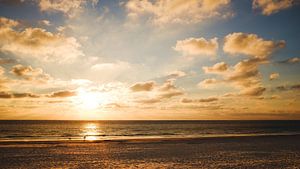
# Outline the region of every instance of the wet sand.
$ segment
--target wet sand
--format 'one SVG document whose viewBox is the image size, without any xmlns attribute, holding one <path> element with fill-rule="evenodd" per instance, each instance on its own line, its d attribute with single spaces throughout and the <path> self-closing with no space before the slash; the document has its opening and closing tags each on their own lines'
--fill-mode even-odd
<svg viewBox="0 0 300 169">
<path fill-rule="evenodd" d="M 61 141 L 17 142 L 0 142 L 0 165 L 2 169 L 9 168 L 171 168 L 253 168 L 300 168 L 300 135 L 292 136 L 262 136 L 240 137 L 212 138 L 176 139 L 145 139 L 125 140 L 103 141 Z"/>
</svg>

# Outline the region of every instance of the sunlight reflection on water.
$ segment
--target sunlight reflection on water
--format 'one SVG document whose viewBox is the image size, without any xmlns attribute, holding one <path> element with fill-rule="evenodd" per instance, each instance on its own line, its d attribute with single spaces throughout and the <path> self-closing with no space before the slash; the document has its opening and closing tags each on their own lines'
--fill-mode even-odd
<svg viewBox="0 0 300 169">
<path fill-rule="evenodd" d="M 84 132 L 82 133 L 84 141 L 85 140 L 97 140 L 98 135 L 99 137 L 99 131 L 98 133 L 99 127 L 97 124 L 91 123 L 87 123 L 89 124 L 85 124 L 84 127 Z"/>
</svg>

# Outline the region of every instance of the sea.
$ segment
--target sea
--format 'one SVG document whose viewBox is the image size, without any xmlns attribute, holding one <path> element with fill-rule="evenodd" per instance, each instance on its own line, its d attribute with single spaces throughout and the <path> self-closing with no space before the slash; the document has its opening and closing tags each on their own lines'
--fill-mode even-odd
<svg viewBox="0 0 300 169">
<path fill-rule="evenodd" d="M 72 140 L 107 140 L 130 139 L 164 138 L 194 138 L 209 137 L 250 136 L 273 135 L 296 135 L 300 134 L 300 121 L 229 121 L 209 121 L 204 120 L 186 121 L 105 121 L 69 121 L 29 120 L 0 120 L 0 141 L 49 141 Z"/>
</svg>

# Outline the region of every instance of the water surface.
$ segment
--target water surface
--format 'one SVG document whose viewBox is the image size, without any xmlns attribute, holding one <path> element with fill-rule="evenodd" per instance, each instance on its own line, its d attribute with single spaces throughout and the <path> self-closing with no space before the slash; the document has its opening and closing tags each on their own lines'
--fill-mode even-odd
<svg viewBox="0 0 300 169">
<path fill-rule="evenodd" d="M 175 138 L 198 137 L 215 137 L 238 136 L 273 135 L 287 135 L 300 134 L 300 121 L 26 121 L 19 120 L 21 121 L 0 121 L 0 141 L 36 141 L 41 140 L 45 141 L 66 140 L 100 140 L 123 139 L 146 138 Z"/>
</svg>

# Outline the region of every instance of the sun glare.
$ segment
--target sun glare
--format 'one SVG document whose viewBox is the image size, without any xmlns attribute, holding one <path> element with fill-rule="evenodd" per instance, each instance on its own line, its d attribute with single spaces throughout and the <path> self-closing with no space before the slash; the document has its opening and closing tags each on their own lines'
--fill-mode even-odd
<svg viewBox="0 0 300 169">
<path fill-rule="evenodd" d="M 77 98 L 76 96 L 74 99 L 74 104 L 79 108 L 85 110 L 94 110 L 100 107 L 107 101 L 107 97 L 103 96 L 105 95 L 99 92 L 95 92 L 87 91 L 83 89 L 80 89 L 78 92 Z"/>
</svg>

